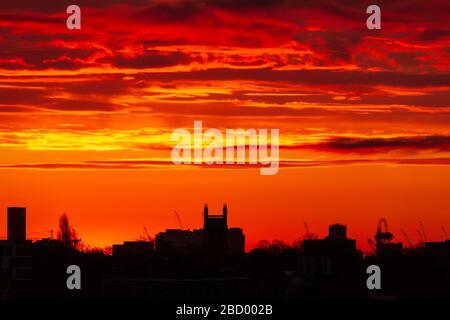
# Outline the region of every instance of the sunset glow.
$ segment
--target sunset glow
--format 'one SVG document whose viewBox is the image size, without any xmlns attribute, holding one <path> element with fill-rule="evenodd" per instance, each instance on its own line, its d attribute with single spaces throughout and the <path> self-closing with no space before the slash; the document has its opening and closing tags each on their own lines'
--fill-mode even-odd
<svg viewBox="0 0 450 320">
<path fill-rule="evenodd" d="M 312 233 L 324 236 L 330 223 L 345 223 L 361 249 L 367 249 L 367 238 L 374 236 L 379 218 L 384 217 L 398 240 L 404 242 L 400 229 L 405 229 L 414 243 L 418 242 L 418 221 L 423 221 L 429 240 L 441 240 L 441 226 L 450 227 L 450 31 L 448 21 L 448 1 L 377 1 L 383 8 L 383 30 L 367 30 L 365 23 L 367 1 L 293 1 L 230 1 L 184 0 L 76 1 L 83 10 L 82 30 L 68 30 L 65 25 L 67 1 L 42 1 L 24 0 L 12 6 L 10 1 L 0 2 L 0 215 L 10 206 L 27 206 L 28 231 L 32 233 L 56 229 L 59 215 L 66 212 L 86 245 L 103 247 L 128 239 L 138 239 L 146 226 L 152 234 L 179 226 L 173 211 L 179 212 L 185 225 L 192 229 L 201 227 L 201 210 L 206 202 L 213 212 L 219 212 L 223 203 L 228 203 L 230 224 L 244 228 L 249 250 L 261 239 L 291 242 L 305 236 L 303 222 L 307 221 Z M 280 170 L 275 176 L 260 176 L 258 168 L 250 166 L 226 167 L 173 165 L 171 133 L 178 128 L 192 129 L 196 120 L 202 121 L 204 128 L 280 129 Z M 6 219 L 0 218 L 0 237 L 6 236 Z"/>
</svg>

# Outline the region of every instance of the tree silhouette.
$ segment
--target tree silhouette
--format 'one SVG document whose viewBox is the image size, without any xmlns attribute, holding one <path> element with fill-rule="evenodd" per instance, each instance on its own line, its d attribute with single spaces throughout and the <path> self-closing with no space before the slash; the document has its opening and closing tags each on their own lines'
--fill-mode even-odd
<svg viewBox="0 0 450 320">
<path fill-rule="evenodd" d="M 284 242 L 280 240 L 266 241 L 268 240 L 262 240 L 257 243 L 257 244 L 255 248 L 263 250 L 268 253 L 274 255 L 279 255 L 290 249 L 290 246 Z"/>
<path fill-rule="evenodd" d="M 78 247 L 79 243 L 79 239 L 77 239 L 77 234 L 74 228 L 70 225 L 68 217 L 66 213 L 64 213 L 59 219 L 59 229 L 57 235 L 57 239 L 62 242 L 63 246 L 68 248 L 72 248 L 76 249 Z"/>
</svg>

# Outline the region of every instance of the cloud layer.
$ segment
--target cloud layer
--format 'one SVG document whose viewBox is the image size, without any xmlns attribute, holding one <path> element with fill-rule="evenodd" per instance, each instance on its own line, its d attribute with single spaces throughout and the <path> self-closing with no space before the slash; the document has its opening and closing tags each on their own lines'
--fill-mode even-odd
<svg viewBox="0 0 450 320">
<path fill-rule="evenodd" d="M 147 150 L 150 157 L 167 157 L 171 146 L 170 133 L 175 128 L 192 126 L 193 120 L 203 120 L 206 126 L 221 128 L 280 128 L 283 137 L 282 148 L 285 162 L 309 159 L 337 163 L 384 159 L 401 164 L 404 159 L 413 159 L 419 164 L 435 158 L 445 159 L 449 156 L 450 36 L 447 1 L 378 1 L 382 11 L 382 31 L 368 31 L 365 26 L 367 1 L 325 1 L 188 0 L 76 1 L 82 9 L 82 31 L 68 31 L 65 26 L 67 1 L 23 1 L 16 2 L 2 1 L 0 8 L 0 147 L 12 155 L 1 163 L 14 166 L 25 163 L 21 152 L 119 150 L 132 153 Z M 96 153 L 85 156 L 85 161 L 105 160 Z M 47 158 L 43 163 L 54 163 Z"/>
</svg>

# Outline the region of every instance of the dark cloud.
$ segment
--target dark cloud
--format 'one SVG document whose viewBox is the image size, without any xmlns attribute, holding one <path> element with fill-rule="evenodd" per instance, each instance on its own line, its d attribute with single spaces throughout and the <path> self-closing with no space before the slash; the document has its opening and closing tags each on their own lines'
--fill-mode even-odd
<svg viewBox="0 0 450 320">
<path fill-rule="evenodd" d="M 181 52 L 163 52 L 155 50 L 147 50 L 145 54 L 132 57 L 126 57 L 122 55 L 117 55 L 98 60 L 101 63 L 110 63 L 114 66 L 120 68 L 133 68 L 137 69 L 150 68 L 157 68 L 188 64 L 191 60 L 190 56 Z"/>
<path fill-rule="evenodd" d="M 122 107 L 109 102 L 108 100 L 104 100 L 99 101 L 99 99 L 94 100 L 83 99 L 81 95 L 79 99 L 65 99 L 52 97 L 51 94 L 60 93 L 64 93 L 64 91 L 53 87 L 53 91 L 51 88 L 47 90 L 24 88 L 0 88 L 0 102 L 2 105 L 0 108 L 0 112 L 13 112 L 17 113 L 22 112 L 26 113 L 38 110 L 34 108 L 67 111 L 100 111 L 109 112 L 118 110 Z"/>
<path fill-rule="evenodd" d="M 324 13 L 331 14 L 349 20 L 357 20 L 366 16 L 365 9 L 374 2 L 367 0 L 304 0 L 300 1 L 296 0 L 178 0 L 174 1 L 156 0 L 79 0 L 75 1 L 67 0 L 20 0 L 16 1 L 0 1 L 0 8 L 1 12 L 16 11 L 39 12 L 53 13 L 62 12 L 70 5 L 75 3 L 81 7 L 98 8 L 105 8 L 115 5 L 126 5 L 132 7 L 142 7 L 145 15 L 167 21 L 184 21 L 194 15 L 200 10 L 208 11 L 207 9 L 219 9 L 234 12 L 265 11 L 269 15 L 277 10 L 288 11 L 294 9 L 303 9 L 318 10 Z M 428 1 L 418 0 L 379 0 L 375 3 L 383 8 L 385 20 L 394 22 L 396 18 L 423 21 L 432 21 L 437 18 L 447 18 L 448 0 L 432 0 Z"/>
<path fill-rule="evenodd" d="M 201 13 L 202 1 L 185 1 L 163 2 L 155 1 L 150 3 L 148 7 L 137 12 L 134 16 L 137 20 L 152 21 L 162 23 L 187 23 L 191 21 Z"/>
<path fill-rule="evenodd" d="M 62 87 L 61 84 L 56 83 L 49 85 L 62 91 L 71 93 L 80 96 L 86 95 L 89 96 L 96 96 L 111 97 L 128 93 L 132 90 L 141 88 L 146 86 L 146 83 L 136 83 L 135 81 L 123 80 L 121 76 L 113 76 L 115 77 L 107 76 L 102 76 L 100 75 L 93 79 L 69 82 L 64 84 Z"/>
<path fill-rule="evenodd" d="M 95 65 L 88 59 L 93 55 L 102 51 L 98 49 L 91 47 L 78 48 L 74 47 L 70 48 L 61 47 L 57 47 L 46 42 L 44 40 L 50 38 L 46 36 L 33 36 L 26 35 L 17 37 L 9 36 L 1 40 L 2 48 L 0 52 L 0 67 L 10 70 L 26 69 L 33 70 L 56 69 L 69 70 L 73 70 Z"/>
<path fill-rule="evenodd" d="M 342 91 L 342 100 L 334 100 L 340 94 L 332 91 L 337 88 L 326 88 L 318 86 L 307 86 L 307 88 L 302 87 L 297 90 L 286 91 L 277 95 L 268 95 L 261 93 L 249 91 L 235 91 L 231 97 L 244 101 L 250 100 L 254 102 L 273 104 L 302 103 L 311 103 L 324 104 L 330 106 L 346 106 L 361 105 L 384 106 L 414 106 L 444 108 L 450 107 L 450 91 L 446 90 L 426 91 L 419 91 L 415 94 L 401 95 L 401 92 L 397 95 L 393 93 L 387 93 L 382 90 L 368 86 L 361 86 L 355 85 Z M 208 97 L 217 101 L 229 99 L 231 95 L 221 94 L 209 94 Z"/>
<path fill-rule="evenodd" d="M 320 54 L 327 64 L 332 63 L 336 61 L 340 61 L 348 63 L 352 62 L 352 58 L 355 47 L 361 43 L 366 33 L 365 31 L 351 30 L 343 32 L 329 30 L 327 31 L 303 31 L 295 36 L 295 40 L 299 41 L 302 44 L 306 45 L 314 51 Z"/>
<path fill-rule="evenodd" d="M 0 113 L 30 113 L 34 112 L 38 110 L 39 109 L 31 107 L 15 106 L 1 106 L 0 104 Z"/>
<path fill-rule="evenodd" d="M 64 111 L 99 111 L 108 112 L 115 111 L 121 109 L 121 107 L 109 102 L 105 101 L 97 101 L 85 100 L 57 99 L 55 98 L 46 103 L 41 107 L 48 109 Z"/>
<path fill-rule="evenodd" d="M 265 108 L 249 106 L 235 105 L 225 102 L 215 102 L 190 104 L 188 109 L 183 103 L 161 103 L 158 104 L 151 107 L 153 113 L 168 115 L 205 116 L 234 117 L 241 117 L 245 116 L 250 117 L 283 117 L 281 116 L 294 117 L 327 116 L 331 114 L 341 113 L 339 111 L 335 112 L 329 111 L 324 109 L 312 108 L 297 109 L 288 107 L 263 107 Z M 177 101 L 181 102 L 184 100 L 179 100 Z"/>
<path fill-rule="evenodd" d="M 20 0 L 16 1 L 0 1 L 0 10 L 5 11 L 16 11 L 20 10 L 25 11 L 53 13 L 65 13 L 68 6 L 75 4 L 81 7 L 92 7 L 101 8 L 106 7 L 117 4 L 136 5 L 141 5 L 146 4 L 154 0 L 94 0 L 96 1 L 88 0 L 42 0 L 38 1 L 34 0 Z"/>
<path fill-rule="evenodd" d="M 91 161 L 76 163 L 30 163 L 8 164 L 0 164 L 0 168 L 6 168 L 13 169 L 17 168 L 24 169 L 41 169 L 46 170 L 69 169 L 77 170 L 100 169 L 104 170 L 125 169 L 140 169 L 167 168 L 176 166 L 171 161 L 157 160 L 109 160 L 107 161 Z M 340 166 L 363 165 L 395 164 L 418 165 L 450 165 L 450 158 L 434 158 L 412 159 L 406 158 L 404 159 L 359 159 L 337 160 L 280 160 L 280 168 L 297 168 L 320 167 Z M 212 169 L 217 168 L 233 170 L 246 169 L 253 168 L 257 169 L 261 167 L 260 165 L 252 165 L 248 164 L 240 165 L 235 164 L 231 165 L 178 165 L 178 167 L 187 167 L 200 166 L 205 169 Z"/>
<path fill-rule="evenodd" d="M 344 101 L 343 104 L 353 104 L 384 105 L 394 105 L 417 106 L 429 107 L 444 108 L 450 107 L 450 90 L 440 90 L 428 92 L 429 91 L 424 91 L 423 94 L 399 95 L 392 94 L 380 92 L 379 91 L 378 95 L 375 89 L 373 93 L 361 96 L 359 100 L 353 102 L 351 101 Z"/>
<path fill-rule="evenodd" d="M 0 103 L 6 105 L 13 105 L 28 104 L 33 101 L 36 102 L 43 101 L 46 93 L 44 90 L 37 89 L 17 88 L 0 88 Z"/>
<path fill-rule="evenodd" d="M 0 42 L 3 48 L 0 54 L 0 68 L 11 70 L 26 69 L 51 69 L 74 70 L 91 66 L 102 67 L 97 60 L 88 58 L 106 56 L 99 47 L 110 53 L 129 44 L 153 47 L 173 44 L 214 45 L 262 48 L 282 46 L 295 40 L 300 47 L 313 52 L 308 55 L 286 57 L 273 50 L 252 59 L 218 55 L 210 57 L 199 49 L 202 59 L 234 66 L 261 66 L 268 62 L 274 67 L 311 65 L 338 67 L 345 64 L 355 64 L 360 67 L 413 72 L 430 72 L 448 63 L 442 53 L 446 48 L 434 48 L 427 55 L 418 51 L 404 52 L 392 49 L 396 44 L 385 45 L 390 48 L 376 46 L 386 37 L 395 40 L 432 42 L 449 36 L 447 19 L 441 18 L 443 1 L 435 0 L 424 3 L 416 0 L 408 1 L 378 1 L 383 11 L 383 21 L 388 21 L 388 26 L 379 33 L 368 33 L 365 27 L 366 8 L 370 1 L 307 0 L 303 1 L 289 0 L 184 0 L 171 1 L 151 0 L 101 0 L 97 1 L 79 0 L 76 4 L 91 9 L 86 12 L 87 28 L 81 32 L 67 32 L 64 27 L 64 15 L 52 15 L 47 12 L 64 13 L 69 1 L 43 0 L 44 1 L 20 0 L 15 2 L 5 1 L 0 2 L 0 19 L 11 31 L 10 35 L 0 28 Z M 103 59 L 119 67 L 139 69 L 149 67 L 171 66 L 177 63 L 184 64 L 191 61 L 185 53 L 148 52 L 144 55 L 131 58 L 120 55 Z M 409 33 L 404 33 L 404 23 L 400 24 L 400 29 L 392 25 L 399 16 L 413 24 L 419 15 L 426 16 L 430 24 L 416 28 Z M 147 23 L 149 31 L 154 31 L 154 38 L 142 39 L 135 36 L 136 28 L 146 28 Z M 82 49 L 75 45 L 70 48 L 56 47 L 55 40 L 62 40 L 74 43 L 84 40 Z M 174 29 L 161 32 L 161 28 L 169 25 Z M 22 58 L 25 66 L 14 60 L 17 56 Z M 316 31 L 307 30 L 308 26 L 319 27 Z M 179 34 L 176 28 L 183 25 L 183 32 Z M 54 27 L 55 23 L 61 24 L 60 30 Z M 32 32 L 38 24 L 39 32 Z M 89 48 L 88 40 L 93 42 Z"/>
<path fill-rule="evenodd" d="M 439 40 L 443 40 L 449 38 L 450 38 L 450 29 L 428 29 L 426 30 L 425 30 L 419 35 L 418 40 L 426 42 L 433 42 Z"/>
<path fill-rule="evenodd" d="M 386 55 L 394 60 L 399 65 L 408 67 L 421 66 L 423 63 L 423 58 L 421 61 L 420 58 L 424 56 L 424 54 L 420 52 L 410 51 L 404 51 L 402 52 L 390 52 Z"/>
<path fill-rule="evenodd" d="M 449 86 L 448 74 L 415 74 L 392 72 L 375 72 L 353 71 L 308 70 L 284 70 L 258 69 L 251 69 L 239 70 L 218 68 L 201 71 L 169 73 L 154 73 L 136 76 L 137 79 L 182 80 L 199 80 L 203 81 L 214 80 L 249 80 L 273 82 L 300 83 L 315 85 L 377 85 L 413 87 Z"/>
<path fill-rule="evenodd" d="M 5 22 L 24 23 L 24 22 L 28 23 L 32 22 L 37 23 L 42 23 L 51 24 L 64 23 L 65 19 L 52 16 L 32 13 L 21 13 L 3 14 L 4 13 L 0 14 L 0 21 Z"/>
<path fill-rule="evenodd" d="M 360 138 L 338 137 L 331 138 L 327 141 L 315 144 L 299 146 L 299 148 L 312 149 L 312 150 L 339 153 L 356 153 L 360 154 L 381 153 L 396 150 L 410 150 L 414 151 L 429 150 L 450 151 L 450 136 L 443 136 L 433 135 L 431 136 L 396 137 L 392 138 Z"/>
</svg>

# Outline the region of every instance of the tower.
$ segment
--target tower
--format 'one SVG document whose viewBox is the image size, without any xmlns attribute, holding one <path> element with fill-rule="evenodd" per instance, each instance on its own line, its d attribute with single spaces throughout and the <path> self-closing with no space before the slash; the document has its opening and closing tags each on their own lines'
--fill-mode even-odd
<svg viewBox="0 0 450 320">
<path fill-rule="evenodd" d="M 228 213 L 227 204 L 224 204 L 223 207 L 223 216 L 225 220 L 226 224 L 227 222 L 227 215 Z"/>
<path fill-rule="evenodd" d="M 226 204 L 223 207 L 222 215 L 211 215 L 209 214 L 207 205 L 205 205 L 204 210 L 204 221 L 203 234 L 204 248 L 207 255 L 215 259 L 215 258 L 226 257 L 228 250 L 228 231 L 227 218 L 228 210 Z"/>
<path fill-rule="evenodd" d="M 7 209 L 7 228 L 8 240 L 13 241 L 26 241 L 26 208 L 15 207 L 11 207 Z"/>
<path fill-rule="evenodd" d="M 208 206 L 206 203 L 204 206 L 203 215 L 204 221 L 204 225 L 206 225 L 208 218 L 208 212 L 209 214 Z"/>
</svg>

